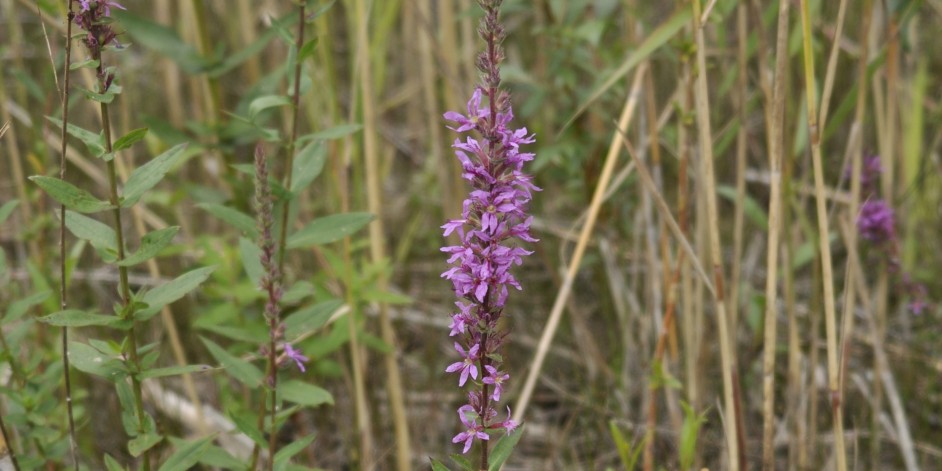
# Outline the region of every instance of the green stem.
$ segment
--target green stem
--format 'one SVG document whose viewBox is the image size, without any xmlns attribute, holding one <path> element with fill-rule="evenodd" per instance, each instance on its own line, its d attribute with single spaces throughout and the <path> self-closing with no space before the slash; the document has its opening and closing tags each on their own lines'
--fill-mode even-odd
<svg viewBox="0 0 942 471">
<path fill-rule="evenodd" d="M 302 60 L 299 55 L 304 42 L 305 10 L 306 6 L 303 0 L 299 6 L 299 21 L 296 42 L 296 56 L 294 72 L 292 123 L 291 136 L 286 148 L 285 188 L 290 190 L 293 176 L 293 163 L 299 126 L 300 94 L 300 84 Z M 278 264 L 280 273 L 284 273 L 284 256 L 288 226 L 291 198 L 286 200 L 282 216 L 278 250 Z"/>
<path fill-rule="evenodd" d="M 112 142 L 110 117 L 107 103 L 100 102 L 100 109 L 105 142 L 107 152 L 113 156 L 107 163 L 109 183 L 109 201 L 113 207 L 112 213 L 114 217 L 117 247 L 117 263 L 125 260 L 124 239 L 117 185 L 117 173 Z M 136 413 L 138 418 L 138 434 L 143 434 L 145 427 L 145 418 L 143 404 L 141 383 L 137 375 L 131 375 Z M 119 265 L 119 285 L 122 307 L 127 311 L 131 297 L 127 268 Z M 136 342 L 135 327 L 133 322 L 127 334 L 127 352 L 133 365 L 140 371 L 140 364 Z M 100 51 L 96 51 L 95 55 L 99 62 L 97 69 L 101 93 L 106 92 L 106 77 L 102 63 Z M 150 471 L 149 449 L 142 455 L 144 471 Z M 127 317 L 133 319 L 133 312 L 124 312 Z"/>
</svg>

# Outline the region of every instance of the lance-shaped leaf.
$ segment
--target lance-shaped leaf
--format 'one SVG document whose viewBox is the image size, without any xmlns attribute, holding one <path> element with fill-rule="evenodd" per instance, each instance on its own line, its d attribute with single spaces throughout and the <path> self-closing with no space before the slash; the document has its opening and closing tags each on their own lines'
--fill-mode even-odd
<svg viewBox="0 0 942 471">
<path fill-rule="evenodd" d="M 312 434 L 300 439 L 296 439 L 281 449 L 275 454 L 274 467 L 279 470 L 285 469 L 291 458 L 302 451 L 314 441 L 316 435 Z"/>
<path fill-rule="evenodd" d="M 134 130 L 133 130 L 121 137 L 113 143 L 113 152 L 115 152 L 129 148 L 134 144 L 144 138 L 148 132 L 148 128 L 139 128 Z"/>
<path fill-rule="evenodd" d="M 314 141 L 303 148 L 298 152 L 293 162 L 293 172 L 294 178 L 291 184 L 290 191 L 296 195 L 305 188 L 316 178 L 321 174 L 325 163 L 327 154 L 326 149 L 320 142 Z"/>
<path fill-rule="evenodd" d="M 145 235 L 142 239 L 140 249 L 116 264 L 120 266 L 132 266 L 150 259 L 155 256 L 164 248 L 172 242 L 173 238 L 179 230 L 180 226 L 173 226 L 155 231 L 153 231 Z"/>
<path fill-rule="evenodd" d="M 77 138 L 82 141 L 90 152 L 97 157 L 104 155 L 107 151 L 105 145 L 104 138 L 102 133 L 95 133 L 70 123 L 66 129 L 67 133 L 72 136 Z M 48 120 L 61 129 L 64 123 L 59 119 L 47 116 Z"/>
<path fill-rule="evenodd" d="M 360 229 L 374 219 L 373 214 L 362 212 L 356 212 L 332 215 L 316 219 L 302 229 L 288 237 L 287 248 L 296 248 L 328 243 L 343 239 Z"/>
<path fill-rule="evenodd" d="M 231 376 L 248 386 L 253 388 L 259 385 L 263 377 L 262 371 L 252 364 L 232 354 L 217 344 L 208 339 L 201 337 L 201 339 L 209 350 L 211 354 Z"/>
<path fill-rule="evenodd" d="M 212 369 L 212 367 L 205 365 L 185 365 L 181 366 L 177 366 L 161 368 L 149 369 L 144 371 L 137 376 L 141 379 L 144 379 L 179 375 L 191 373 L 202 372 Z"/>
<path fill-rule="evenodd" d="M 291 101 L 287 96 L 281 95 L 264 95 L 253 100 L 248 107 L 249 118 L 252 122 L 257 118 L 258 114 L 267 109 L 277 107 L 290 105 Z"/>
<path fill-rule="evenodd" d="M 492 451 L 490 462 L 489 471 L 499 471 L 504 463 L 509 457 L 522 435 L 523 429 L 522 425 L 515 430 L 505 435 L 498 440 Z"/>
<path fill-rule="evenodd" d="M 303 334 L 313 331 L 323 326 L 331 316 L 335 312 L 344 304 L 339 300 L 329 300 L 327 301 L 303 308 L 289 315 L 283 322 L 287 338 L 292 339 Z"/>
<path fill-rule="evenodd" d="M 240 253 L 245 271 L 252 282 L 253 286 L 258 287 L 264 273 L 264 269 L 261 263 L 261 249 L 253 242 L 243 237 L 240 237 L 239 244 Z"/>
<path fill-rule="evenodd" d="M 128 207 L 136 203 L 145 192 L 157 184 L 164 176 L 178 161 L 182 156 L 187 145 L 186 143 L 175 146 L 133 171 L 126 182 L 122 196 L 121 207 Z"/>
<path fill-rule="evenodd" d="M 139 321 L 147 320 L 154 315 L 164 306 L 178 300 L 201 284 L 215 270 L 215 266 L 196 269 L 188 272 L 169 282 L 159 286 L 147 292 L 141 297 L 141 301 L 148 306 L 142 309 L 135 314 L 135 318 Z"/>
<path fill-rule="evenodd" d="M 83 215 L 72 211 L 67 211 L 65 222 L 66 226 L 73 235 L 80 239 L 89 241 L 93 247 L 99 251 L 107 263 L 115 260 L 117 252 L 117 239 L 115 231 L 109 226 L 89 217 Z"/>
<path fill-rule="evenodd" d="M 120 322 L 121 320 L 114 316 L 110 316 L 73 309 L 66 310 L 57 312 L 38 318 L 39 321 L 54 326 L 78 327 L 93 326 L 110 326 Z"/>
<path fill-rule="evenodd" d="M 138 436 L 128 442 L 128 451 L 132 456 L 137 457 L 163 440 L 162 436 L 155 434 L 146 433 Z"/>
<path fill-rule="evenodd" d="M 357 132 L 364 127 L 360 124 L 343 124 L 316 132 L 304 135 L 298 138 L 298 142 L 305 142 L 309 140 L 327 140 L 338 139 Z"/>
<path fill-rule="evenodd" d="M 324 404 L 333 404 L 334 400 L 331 394 L 326 390 L 317 386 L 304 382 L 296 380 L 289 380 L 278 385 L 278 392 L 283 399 L 303 406 L 314 407 Z"/>
<path fill-rule="evenodd" d="M 198 73 L 208 65 L 208 61 L 199 55 L 195 47 L 183 41 L 174 29 L 156 23 L 127 11 L 123 10 L 112 9 L 112 16 L 120 22 L 125 32 L 146 48 L 150 49 L 172 60 L 186 72 L 190 74 Z"/>
<path fill-rule="evenodd" d="M 3 224 L 10 215 L 18 205 L 19 201 L 14 199 L 0 206 L 0 224 Z"/>
<path fill-rule="evenodd" d="M 40 176 L 33 176 L 28 178 L 44 190 L 54 199 L 64 205 L 68 208 L 83 213 L 91 213 L 98 212 L 113 208 L 110 203 L 97 199 L 89 193 L 67 182 L 54 177 Z"/>
<path fill-rule="evenodd" d="M 122 362 L 116 358 L 107 355 L 86 344 L 78 342 L 69 342 L 69 348 L 68 353 L 70 362 L 73 366 L 81 371 L 103 377 L 113 381 L 128 374 L 128 370 Z"/>
<path fill-rule="evenodd" d="M 209 448 L 212 442 L 215 438 L 215 435 L 211 435 L 202 439 L 187 443 L 182 446 L 162 464 L 158 471 L 185 471 L 197 464 L 202 456 Z"/>
<path fill-rule="evenodd" d="M 212 215 L 222 220 L 237 229 L 243 232 L 247 236 L 253 239 L 257 238 L 257 230 L 255 220 L 249 216 L 236 209 L 217 204 L 209 203 L 201 203 L 196 206 L 206 211 Z"/>
</svg>

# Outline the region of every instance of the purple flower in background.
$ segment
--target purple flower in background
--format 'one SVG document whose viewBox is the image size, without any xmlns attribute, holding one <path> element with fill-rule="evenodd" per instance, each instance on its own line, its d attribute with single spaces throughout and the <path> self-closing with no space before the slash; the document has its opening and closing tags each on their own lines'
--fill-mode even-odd
<svg viewBox="0 0 942 471">
<path fill-rule="evenodd" d="M 112 0 L 78 0 L 79 10 L 74 17 L 75 24 L 87 32 L 84 41 L 91 51 L 94 58 L 99 59 L 101 48 L 111 44 L 121 47 L 116 38 L 117 36 L 110 23 L 102 20 L 111 16 L 111 7 L 126 10 L 124 6 Z"/>
<path fill-rule="evenodd" d="M 294 349 L 290 343 L 286 343 L 284 346 L 285 355 L 292 360 L 294 360 L 297 366 L 301 372 L 306 372 L 306 369 L 304 365 L 305 362 L 310 361 L 307 357 L 303 355 L 301 351 Z"/>
<path fill-rule="evenodd" d="M 500 370 L 503 359 L 500 349 L 507 334 L 498 328 L 498 322 L 503 316 L 510 289 L 521 290 L 521 285 L 511 270 L 533 252 L 519 246 L 520 242 L 532 243 L 538 240 L 530 234 L 532 218 L 527 212 L 532 193 L 539 190 L 522 168 L 524 164 L 534 159 L 534 154 L 523 150 L 524 146 L 535 142 L 534 136 L 526 127 L 511 128 L 514 115 L 508 94 L 500 89 L 499 63 L 505 58 L 500 44 L 504 36 L 498 13 L 501 0 L 479 1 L 485 12 L 478 33 L 488 46 L 475 62 L 482 75 L 482 83 L 474 89 L 466 106 L 467 114 L 451 111 L 444 114 L 444 119 L 454 124 L 448 128 L 460 134 L 451 145 L 462 168 L 461 176 L 472 187 L 462 205 L 460 217 L 449 220 L 442 227 L 444 236 L 456 239 L 453 245 L 443 247 L 441 251 L 447 254 L 449 267 L 441 276 L 451 282 L 459 311 L 452 313 L 449 336 L 462 338 L 454 347 L 464 359 L 448 366 L 446 372 L 460 373 L 459 387 L 463 387 L 471 376 L 468 403 L 460 408 L 461 421 L 467 430 L 454 438 L 455 443 L 464 442 L 464 454 L 469 451 L 475 438 L 487 440 L 486 430 L 503 429 L 510 433 L 518 426 L 510 417 L 500 423 L 495 405 L 500 399 L 510 375 Z M 487 443 L 482 443 L 482 466 L 486 467 Z"/>
<path fill-rule="evenodd" d="M 861 207 L 857 222 L 858 229 L 863 238 L 869 241 L 877 243 L 885 243 L 895 238 L 895 214 L 893 210 L 885 201 L 878 199 L 866 201 Z"/>
</svg>

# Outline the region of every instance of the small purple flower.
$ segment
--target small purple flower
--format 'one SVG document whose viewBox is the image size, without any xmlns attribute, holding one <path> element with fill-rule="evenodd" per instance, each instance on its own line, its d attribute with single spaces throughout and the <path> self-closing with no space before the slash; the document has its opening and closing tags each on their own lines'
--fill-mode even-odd
<svg viewBox="0 0 942 471">
<path fill-rule="evenodd" d="M 459 387 L 464 386 L 470 374 L 472 379 L 477 379 L 478 375 L 478 369 L 475 363 L 478 359 L 479 344 L 475 344 L 467 351 L 457 342 L 454 343 L 455 348 L 464 358 L 462 361 L 453 363 L 445 369 L 448 373 L 460 371 Z"/>
<path fill-rule="evenodd" d="M 511 418 L 512 414 L 509 406 L 507 406 L 507 416 L 506 420 L 495 425 L 496 428 L 504 428 L 507 433 L 511 433 L 517 428 L 519 427 L 519 423 Z"/>
<path fill-rule="evenodd" d="M 879 243 L 891 241 L 895 236 L 895 215 L 893 209 L 884 201 L 880 199 L 867 200 L 861 207 L 857 222 L 858 229 L 863 238 L 872 242 Z"/>
<path fill-rule="evenodd" d="M 464 447 L 462 453 L 465 454 L 469 451 L 475 438 L 482 440 L 489 440 L 489 436 L 484 431 L 483 425 L 478 424 L 475 417 L 476 415 L 472 406 L 468 405 L 464 405 L 457 410 L 462 424 L 466 427 L 466 431 L 460 433 L 455 436 L 452 441 L 454 443 L 464 442 Z"/>
<path fill-rule="evenodd" d="M 293 348 L 291 344 L 285 342 L 284 347 L 285 355 L 289 358 L 294 360 L 297 366 L 301 372 L 307 372 L 304 364 L 306 362 L 310 359 L 303 355 L 301 351 Z"/>
<path fill-rule="evenodd" d="M 491 397 L 495 401 L 499 401 L 503 388 L 503 382 L 509 378 L 509 374 L 499 371 L 494 367 L 490 365 L 484 365 L 489 374 L 482 379 L 483 383 L 495 386 Z"/>
<path fill-rule="evenodd" d="M 487 116 L 488 110 L 480 108 L 482 96 L 481 91 L 478 87 L 473 94 L 467 105 L 468 116 L 464 116 L 459 113 L 450 111 L 444 114 L 444 118 L 449 121 L 456 122 L 459 126 L 458 128 L 449 128 L 459 132 L 466 132 L 474 129 L 477 127 L 479 120 Z"/>
</svg>

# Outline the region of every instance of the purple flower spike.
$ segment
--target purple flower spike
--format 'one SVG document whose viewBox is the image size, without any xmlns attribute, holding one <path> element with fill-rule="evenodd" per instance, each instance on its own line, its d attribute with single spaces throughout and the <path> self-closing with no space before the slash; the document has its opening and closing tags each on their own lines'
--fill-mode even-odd
<svg viewBox="0 0 942 471">
<path fill-rule="evenodd" d="M 293 348 L 291 344 L 287 343 L 284 346 L 285 355 L 289 358 L 295 361 L 298 368 L 301 372 L 307 372 L 304 364 L 306 362 L 310 360 L 300 352 L 302 351 Z"/>
<path fill-rule="evenodd" d="M 509 417 L 502 423 L 498 418 L 496 404 L 501 398 L 510 375 L 500 370 L 504 359 L 499 350 L 508 335 L 500 329 L 499 322 L 504 314 L 510 289 L 522 290 L 521 284 L 512 272 L 532 252 L 519 245 L 538 241 L 531 234 L 532 217 L 527 213 L 532 193 L 540 190 L 522 167 L 536 156 L 522 147 L 535 142 L 535 136 L 524 127 L 512 128 L 514 116 L 509 95 L 500 88 L 500 63 L 505 55 L 500 45 L 505 33 L 499 18 L 500 1 L 479 1 L 485 13 L 478 32 L 488 46 L 475 61 L 482 79 L 467 102 L 467 114 L 451 111 L 444 114 L 452 130 L 460 134 L 451 146 L 461 166 L 461 177 L 471 186 L 462 204 L 460 216 L 454 216 L 441 227 L 445 237 L 457 235 L 457 242 L 440 250 L 447 254 L 448 269 L 440 276 L 450 282 L 458 301 L 458 312 L 452 311 L 449 336 L 461 338 L 454 346 L 463 359 L 446 367 L 447 373 L 460 373 L 459 387 L 465 386 L 469 377 L 482 380 L 471 382 L 468 393 L 468 404 L 458 410 L 465 431 L 454 437 L 454 443 L 464 443 L 464 454 L 469 451 L 474 439 L 489 440 L 485 431 L 501 429 L 512 431 L 518 424 Z M 482 442 L 482 459 L 487 457 L 487 442 Z M 485 458 L 481 467 L 488 467 Z"/>
<path fill-rule="evenodd" d="M 454 343 L 455 348 L 464 358 L 462 361 L 453 363 L 445 369 L 448 373 L 460 371 L 459 387 L 463 386 L 466 382 L 469 375 L 476 380 L 478 376 L 478 369 L 475 363 L 478 359 L 479 344 L 475 344 L 467 351 L 457 342 Z"/>
</svg>

